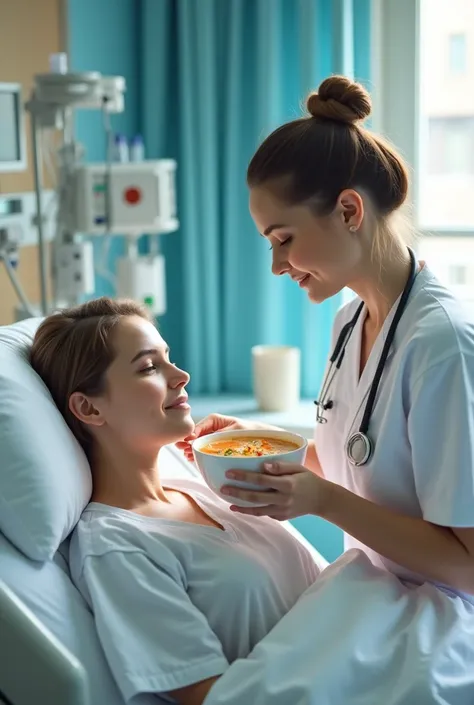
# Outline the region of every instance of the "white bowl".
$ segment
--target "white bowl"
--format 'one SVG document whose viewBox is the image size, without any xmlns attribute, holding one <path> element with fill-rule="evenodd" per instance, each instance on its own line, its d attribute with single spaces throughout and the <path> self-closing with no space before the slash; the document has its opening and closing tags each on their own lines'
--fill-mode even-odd
<svg viewBox="0 0 474 705">
<path fill-rule="evenodd" d="M 262 463 L 278 461 L 292 463 L 303 464 L 305 459 L 307 447 L 307 440 L 300 435 L 284 431 L 256 430 L 236 430 L 219 432 L 203 436 L 195 440 L 192 445 L 195 461 L 208 486 L 220 497 L 228 503 L 244 507 L 265 506 L 261 504 L 256 504 L 225 495 L 220 492 L 222 486 L 230 484 L 248 489 L 263 491 L 260 486 L 228 479 L 225 475 L 227 471 L 232 469 L 256 472 L 262 472 Z M 239 437 L 262 438 L 272 438 L 285 440 L 299 445 L 296 449 L 283 453 L 253 457 L 218 456 L 202 452 L 201 448 L 213 442 L 227 438 L 237 438 Z"/>
</svg>

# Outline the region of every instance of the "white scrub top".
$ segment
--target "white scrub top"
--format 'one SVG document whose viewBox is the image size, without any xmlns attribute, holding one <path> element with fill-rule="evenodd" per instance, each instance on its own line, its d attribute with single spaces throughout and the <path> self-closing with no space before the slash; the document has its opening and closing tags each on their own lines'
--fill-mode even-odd
<svg viewBox="0 0 474 705">
<path fill-rule="evenodd" d="M 436 585 L 390 561 L 346 534 L 344 555 L 331 564 L 253 651 L 250 658 L 238 660 L 222 675 L 206 699 L 206 705 L 292 705 L 474 705 L 474 598 Z M 369 464 L 356 468 L 347 462 L 344 447 L 350 433 L 357 431 L 385 337 L 397 305 L 387 319 L 360 379 L 359 372 L 362 314 L 350 340 L 330 396 L 335 406 L 327 412 L 328 424 L 317 426 L 316 447 L 326 477 L 363 497 L 406 514 L 450 527 L 474 527 L 474 325 L 461 306 L 425 267 L 418 273 L 381 381 L 368 432 L 376 447 Z M 358 299 L 343 307 L 336 320 L 333 341 L 359 305 Z"/>
<path fill-rule="evenodd" d="M 348 436 L 359 429 L 370 387 L 387 333 L 398 304 L 397 300 L 386 320 L 359 380 L 361 337 L 365 313 L 363 309 L 346 349 L 345 356 L 330 394 L 335 406 L 327 412 L 327 424 L 317 424 L 315 439 L 318 455 L 326 478 L 367 499 L 410 516 L 423 518 L 432 523 L 449 527 L 474 527 L 474 323 L 458 300 L 440 283 L 425 265 L 418 273 L 406 307 L 400 320 L 379 387 L 369 426 L 368 434 L 374 443 L 373 455 L 366 466 L 354 467 L 347 460 L 345 447 Z M 422 582 L 426 579 L 390 561 L 346 534 L 345 548 L 361 548 L 375 565 L 387 569 L 404 579 Z M 343 325 L 351 319 L 361 300 L 356 298 L 339 312 L 334 326 L 333 345 Z"/>
<path fill-rule="evenodd" d="M 193 480 L 166 481 L 166 486 L 188 493 L 224 530 L 215 527 L 141 516 L 136 513 L 92 502 L 86 509 L 71 539 L 70 563 L 73 580 L 93 611 L 100 641 L 117 683 L 126 701 L 145 693 L 161 694 L 221 674 L 238 658 L 246 658 L 254 647 L 294 605 L 300 596 L 317 578 L 319 571 L 308 551 L 277 522 L 268 518 L 249 517 L 231 512 L 228 505 L 201 483 Z"/>
</svg>

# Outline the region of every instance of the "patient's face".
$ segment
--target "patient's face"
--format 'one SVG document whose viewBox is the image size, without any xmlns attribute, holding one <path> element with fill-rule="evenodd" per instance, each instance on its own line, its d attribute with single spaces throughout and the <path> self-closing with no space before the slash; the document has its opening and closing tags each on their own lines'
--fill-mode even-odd
<svg viewBox="0 0 474 705">
<path fill-rule="evenodd" d="M 151 323 L 137 316 L 130 316 L 122 319 L 115 330 L 113 342 L 116 356 L 106 373 L 106 393 L 94 402 L 105 423 L 96 429 L 99 441 L 101 433 L 116 439 L 118 445 L 123 443 L 129 448 L 136 448 L 142 451 L 182 439 L 194 429 L 185 388 L 190 379 L 188 374 L 169 361 L 169 351 L 165 342 Z"/>
</svg>

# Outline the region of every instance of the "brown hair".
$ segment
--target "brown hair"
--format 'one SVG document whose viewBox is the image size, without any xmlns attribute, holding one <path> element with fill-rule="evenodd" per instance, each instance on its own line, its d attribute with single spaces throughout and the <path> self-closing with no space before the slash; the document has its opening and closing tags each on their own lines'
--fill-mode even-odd
<svg viewBox="0 0 474 705">
<path fill-rule="evenodd" d="M 106 297 L 101 297 L 78 306 L 64 310 L 49 316 L 41 323 L 35 335 L 30 354 L 31 365 L 43 380 L 48 388 L 58 408 L 89 458 L 92 450 L 92 438 L 85 425 L 81 423 L 69 409 L 69 400 L 72 393 L 79 392 L 89 395 L 99 395 L 105 391 L 105 373 L 115 356 L 113 345 L 113 330 L 122 317 L 135 315 L 150 320 L 146 309 L 132 300 L 116 300 Z"/>
<path fill-rule="evenodd" d="M 250 188 L 271 181 L 281 181 L 279 192 L 285 201 L 293 205 L 307 203 L 312 206 L 319 215 L 327 215 L 333 211 L 340 193 L 347 188 L 361 188 L 370 196 L 377 217 L 386 217 L 400 207 L 406 199 L 408 188 L 408 171 L 402 159 L 392 147 L 380 137 L 373 134 L 358 124 L 371 113 L 371 99 L 365 88 L 343 76 L 332 76 L 322 82 L 317 92 L 310 94 L 307 100 L 308 116 L 284 124 L 269 135 L 257 150 L 248 167 L 247 182 Z"/>
</svg>

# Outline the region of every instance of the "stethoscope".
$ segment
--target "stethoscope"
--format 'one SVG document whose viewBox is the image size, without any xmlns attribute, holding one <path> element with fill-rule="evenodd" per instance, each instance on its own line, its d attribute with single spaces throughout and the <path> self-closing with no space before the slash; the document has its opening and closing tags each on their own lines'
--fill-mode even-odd
<svg viewBox="0 0 474 705">
<path fill-rule="evenodd" d="M 417 262 L 413 251 L 408 247 L 411 261 L 410 274 L 403 291 L 385 341 L 370 389 L 362 420 L 358 430 L 350 435 L 346 443 L 346 455 L 349 462 L 355 466 L 361 466 L 367 463 L 372 454 L 374 445 L 368 435 L 369 422 L 373 409 L 378 388 L 391 346 L 394 340 L 396 329 L 405 308 L 417 274 Z M 340 369 L 348 343 L 365 303 L 361 302 L 351 320 L 344 325 L 339 335 L 329 361 L 328 369 L 323 380 L 318 400 L 314 402 L 317 408 L 316 422 L 323 424 L 327 422 L 325 412 L 333 408 L 334 403 L 329 397 L 336 373 Z"/>
</svg>

